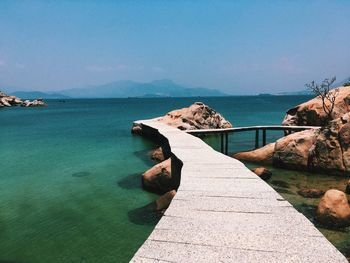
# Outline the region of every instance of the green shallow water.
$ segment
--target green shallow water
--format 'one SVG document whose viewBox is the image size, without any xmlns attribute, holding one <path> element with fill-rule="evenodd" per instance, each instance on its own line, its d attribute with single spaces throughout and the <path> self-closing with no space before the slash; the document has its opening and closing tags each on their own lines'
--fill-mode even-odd
<svg viewBox="0 0 350 263">
<path fill-rule="evenodd" d="M 173 109 L 187 106 L 196 101 L 203 101 L 219 111 L 236 126 L 272 124 L 279 124 L 283 118 L 285 110 L 308 99 L 303 96 L 287 97 L 251 97 L 196 98 L 74 100 L 68 100 L 64 103 L 54 100 L 48 101 L 49 106 L 44 108 L 9 108 L 0 110 L 0 158 L 1 162 L 0 179 L 0 262 L 128 262 L 153 229 L 160 217 L 144 208 L 158 197 L 141 189 L 140 174 L 153 164 L 147 156 L 148 151 L 155 147 L 151 142 L 130 134 L 130 128 L 133 120 L 157 117 Z M 230 151 L 253 148 L 254 134 L 230 136 Z M 342 242 L 344 234 L 333 232 L 335 242 Z M 208 143 L 218 148 L 217 139 L 209 139 Z M 282 134 L 271 134 L 267 137 L 271 141 Z M 284 172 L 274 172 L 275 178 L 280 175 L 284 176 Z"/>
<path fill-rule="evenodd" d="M 304 214 L 322 233 L 325 237 L 339 249 L 346 257 L 350 258 L 350 227 L 339 229 L 330 229 L 318 223 L 315 219 L 315 213 L 318 205 L 321 198 L 305 198 L 298 194 L 298 191 L 302 189 L 309 189 L 314 188 L 326 191 L 330 189 L 337 189 L 345 192 L 346 184 L 349 179 L 345 177 L 331 176 L 320 174 L 313 174 L 306 172 L 287 170 L 264 165 L 266 167 L 273 173 L 272 178 L 267 182 L 300 212 Z M 249 168 L 253 168 L 259 166 L 255 164 L 247 163 L 246 164 Z M 347 195 L 349 201 L 350 199 L 350 195 Z"/>
</svg>

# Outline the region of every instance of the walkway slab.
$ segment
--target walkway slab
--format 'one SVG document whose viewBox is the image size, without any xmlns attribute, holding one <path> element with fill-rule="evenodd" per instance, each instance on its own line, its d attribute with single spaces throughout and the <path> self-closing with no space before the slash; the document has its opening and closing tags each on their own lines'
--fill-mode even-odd
<svg viewBox="0 0 350 263">
<path fill-rule="evenodd" d="M 184 163 L 181 172 L 181 182 L 177 193 L 169 207 L 149 237 L 136 253 L 131 261 L 137 263 L 166 262 L 335 262 L 347 262 L 346 258 L 318 231 L 310 221 L 298 211 L 272 188 L 247 168 L 239 161 L 215 151 L 200 139 L 177 129 L 153 120 L 146 120 L 137 122 L 148 127 L 155 135 L 159 133 L 167 139 L 172 153 Z"/>
</svg>

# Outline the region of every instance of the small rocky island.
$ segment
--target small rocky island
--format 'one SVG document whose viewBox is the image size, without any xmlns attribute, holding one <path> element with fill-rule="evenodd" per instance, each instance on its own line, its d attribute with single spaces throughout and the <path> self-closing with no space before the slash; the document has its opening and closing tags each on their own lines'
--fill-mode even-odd
<svg viewBox="0 0 350 263">
<path fill-rule="evenodd" d="M 5 107 L 18 106 L 29 107 L 46 106 L 46 103 L 42 100 L 44 99 L 38 99 L 30 101 L 31 100 L 23 100 L 15 96 L 11 96 L 1 91 L 0 92 L 0 108 Z"/>
</svg>

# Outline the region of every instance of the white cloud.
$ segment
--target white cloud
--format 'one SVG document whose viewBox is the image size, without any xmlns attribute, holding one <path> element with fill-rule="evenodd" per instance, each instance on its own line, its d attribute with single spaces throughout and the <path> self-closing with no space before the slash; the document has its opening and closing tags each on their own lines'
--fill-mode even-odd
<svg viewBox="0 0 350 263">
<path fill-rule="evenodd" d="M 90 65 L 85 68 L 87 71 L 94 72 L 100 72 L 98 73 L 109 72 L 120 71 L 128 69 L 128 66 L 123 64 L 117 64 L 119 65 L 111 66 L 106 66 Z"/>
</svg>

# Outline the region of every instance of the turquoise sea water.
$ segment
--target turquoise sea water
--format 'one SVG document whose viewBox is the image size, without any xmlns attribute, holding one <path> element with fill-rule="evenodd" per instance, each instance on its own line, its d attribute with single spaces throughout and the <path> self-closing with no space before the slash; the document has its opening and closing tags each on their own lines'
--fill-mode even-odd
<svg viewBox="0 0 350 263">
<path fill-rule="evenodd" d="M 64 102 L 53 100 L 48 101 L 49 106 L 42 108 L 8 108 L 0 110 L 0 158 L 1 162 L 0 179 L 0 262 L 127 262 L 151 232 L 159 217 L 142 208 L 158 197 L 141 189 L 140 174 L 153 164 L 147 156 L 147 152 L 155 147 L 151 142 L 130 134 L 130 127 L 134 120 L 160 116 L 173 109 L 187 106 L 196 101 L 203 101 L 221 113 L 236 126 L 275 124 L 281 124 L 285 110 L 308 99 L 304 96 L 253 96 L 247 97 L 196 98 L 134 99 L 68 100 Z M 253 133 L 230 138 L 230 151 L 253 148 Z M 214 139 L 213 146 L 217 147 L 217 143 Z M 270 134 L 276 136 L 281 134 Z"/>
</svg>

